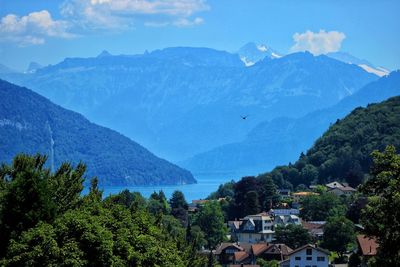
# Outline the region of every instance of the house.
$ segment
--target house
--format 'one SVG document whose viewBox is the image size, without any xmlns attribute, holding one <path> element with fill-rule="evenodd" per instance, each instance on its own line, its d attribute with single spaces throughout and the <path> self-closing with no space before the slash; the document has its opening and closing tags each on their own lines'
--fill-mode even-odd
<svg viewBox="0 0 400 267">
<path fill-rule="evenodd" d="M 272 217 L 265 212 L 259 214 L 253 215 L 249 215 L 242 219 L 242 223 L 240 225 L 239 230 L 235 233 L 238 241 L 248 243 L 271 242 L 274 234 L 274 222 Z"/>
<path fill-rule="evenodd" d="M 375 238 L 368 237 L 364 235 L 357 235 L 358 254 L 362 257 L 362 261 L 361 266 L 367 266 L 367 263 L 370 258 L 376 256 L 378 247 L 379 247 L 377 243 Z"/>
<path fill-rule="evenodd" d="M 314 195 L 319 195 L 318 193 L 312 192 L 295 192 L 297 193 L 293 193 L 292 196 L 294 202 L 299 203 L 303 198 Z"/>
<path fill-rule="evenodd" d="M 316 247 L 312 245 L 308 244 L 297 249 L 289 253 L 287 260 L 280 262 L 280 267 L 328 267 L 329 263 L 329 251 Z"/>
<path fill-rule="evenodd" d="M 294 250 L 284 244 L 279 244 L 257 243 L 254 244 L 250 243 L 239 243 L 222 243 L 217 249 L 214 254 L 217 256 L 217 260 L 223 265 L 236 264 L 242 264 L 244 265 L 255 264 L 258 258 L 261 258 L 265 260 L 274 260 L 281 261 L 287 259 L 289 254 Z"/>
<path fill-rule="evenodd" d="M 277 192 L 282 200 L 284 198 L 290 197 L 290 194 L 291 190 L 289 189 L 278 189 Z"/>
<path fill-rule="evenodd" d="M 252 252 L 254 260 L 261 258 L 268 261 L 273 260 L 281 261 L 287 259 L 289 254 L 293 251 L 291 248 L 284 244 L 255 244 L 253 245 L 252 246 Z"/>
<path fill-rule="evenodd" d="M 355 192 L 357 191 L 357 190 L 349 186 L 344 186 L 342 187 L 337 187 L 330 190 L 327 192 L 330 192 L 338 196 L 347 195 L 345 196 L 351 195 Z"/>
<path fill-rule="evenodd" d="M 218 261 L 223 265 L 229 264 L 234 262 L 234 254 L 237 252 L 244 251 L 244 248 L 235 243 L 221 243 L 217 248 L 215 252 L 213 253 L 215 254 Z"/>
<path fill-rule="evenodd" d="M 280 215 L 274 217 L 274 225 L 277 226 L 285 226 L 289 224 L 301 225 L 301 219 L 296 215 Z"/>
<path fill-rule="evenodd" d="M 329 183 L 325 185 L 328 189 L 331 189 L 338 188 L 346 186 L 341 183 L 336 181 L 333 182 Z"/>
<path fill-rule="evenodd" d="M 299 215 L 301 210 L 292 208 L 293 209 L 271 209 L 268 213 L 273 216 L 288 215 Z"/>
<path fill-rule="evenodd" d="M 324 227 L 326 223 L 326 221 L 302 221 L 302 225 L 304 229 L 308 230 L 308 231 L 312 237 L 318 240 L 321 240 L 323 237 L 324 231 Z"/>
</svg>

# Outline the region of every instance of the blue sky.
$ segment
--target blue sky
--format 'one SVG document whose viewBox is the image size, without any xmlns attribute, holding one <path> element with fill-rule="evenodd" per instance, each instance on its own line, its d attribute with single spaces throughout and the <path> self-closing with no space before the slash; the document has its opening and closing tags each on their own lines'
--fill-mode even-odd
<svg viewBox="0 0 400 267">
<path fill-rule="evenodd" d="M 32 1 L 19 0 L 0 0 L 0 63 L 19 70 L 24 70 L 32 60 L 44 65 L 57 63 L 67 57 L 84 57 L 95 56 L 105 49 L 114 54 L 135 54 L 171 46 L 184 46 L 209 47 L 233 52 L 249 41 L 263 43 L 284 54 L 296 51 L 309 50 L 315 54 L 321 54 L 333 51 L 345 51 L 355 56 L 394 70 L 400 68 L 400 1 L 396 0 L 363 1 L 327 0 L 201 0 L 39 0 Z"/>
</svg>

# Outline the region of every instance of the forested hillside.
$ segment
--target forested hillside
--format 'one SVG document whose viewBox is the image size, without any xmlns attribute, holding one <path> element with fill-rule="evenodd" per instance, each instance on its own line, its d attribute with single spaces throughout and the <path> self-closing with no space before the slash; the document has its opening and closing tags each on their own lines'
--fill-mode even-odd
<svg viewBox="0 0 400 267">
<path fill-rule="evenodd" d="M 71 161 L 76 164 L 81 161 L 88 165 L 88 176 L 98 176 L 101 185 L 143 185 L 196 183 L 190 172 L 155 156 L 143 147 L 126 137 L 116 132 L 92 123 L 79 114 L 62 108 L 52 103 L 45 98 L 25 88 L 19 87 L 0 79 L 0 162 L 9 162 L 18 153 L 27 153 L 31 154 L 42 153 L 49 156 L 48 165 L 54 170 L 64 161 Z"/>
<path fill-rule="evenodd" d="M 272 171 L 260 176 L 271 176 L 275 183 L 281 186 L 320 184 L 335 180 L 348 182 L 353 186 L 358 186 L 368 174 L 372 162 L 370 155 L 374 150 L 382 151 L 388 145 L 393 145 L 400 148 L 400 97 L 394 97 L 377 104 L 371 104 L 364 108 L 356 108 L 349 115 L 333 124 L 323 136 L 316 141 L 314 145 L 293 164 L 277 167 Z"/>
</svg>

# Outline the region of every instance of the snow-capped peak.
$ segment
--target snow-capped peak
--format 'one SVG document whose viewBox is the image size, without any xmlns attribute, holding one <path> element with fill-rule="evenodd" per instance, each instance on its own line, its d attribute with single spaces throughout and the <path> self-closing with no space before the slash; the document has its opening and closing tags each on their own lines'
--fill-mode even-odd
<svg viewBox="0 0 400 267">
<path fill-rule="evenodd" d="M 264 45 L 260 44 L 259 44 L 255 46 L 257 47 L 257 49 L 262 52 L 264 52 L 268 51 L 268 47 Z"/>
<path fill-rule="evenodd" d="M 273 59 L 281 57 L 278 53 L 271 48 L 264 44 L 258 44 L 251 42 L 245 45 L 239 49 L 238 53 L 240 58 L 246 66 L 251 66 L 260 61 L 266 58 L 271 59 Z"/>
<path fill-rule="evenodd" d="M 391 71 L 387 69 L 382 67 L 377 67 L 368 61 L 363 59 L 360 59 L 349 54 L 345 52 L 335 52 L 333 53 L 328 53 L 327 56 L 343 62 L 349 64 L 353 64 L 358 66 L 368 72 L 376 75 L 380 77 L 388 75 Z"/>
</svg>

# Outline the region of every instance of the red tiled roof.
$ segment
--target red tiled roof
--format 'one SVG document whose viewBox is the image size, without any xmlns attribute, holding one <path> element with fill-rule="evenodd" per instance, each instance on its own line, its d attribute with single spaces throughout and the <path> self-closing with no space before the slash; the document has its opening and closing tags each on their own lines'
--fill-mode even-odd
<svg viewBox="0 0 400 267">
<path fill-rule="evenodd" d="M 316 223 L 306 222 L 308 221 L 302 221 L 302 224 L 303 228 L 304 228 L 310 231 L 310 230 L 322 228 L 324 227 L 324 224 Z"/>
<path fill-rule="evenodd" d="M 235 262 L 240 262 L 248 258 L 249 256 L 249 254 L 247 252 L 243 251 L 238 251 L 240 252 L 235 252 L 234 255 Z"/>
<path fill-rule="evenodd" d="M 260 243 L 256 244 L 253 244 L 252 247 L 252 251 L 255 256 L 257 256 L 261 254 L 267 250 L 269 246 L 267 243 Z"/>
<path fill-rule="evenodd" d="M 377 253 L 378 243 L 377 245 L 376 240 L 375 238 L 371 238 L 364 235 L 357 235 L 357 241 L 360 248 L 363 256 L 375 256 Z"/>
</svg>

